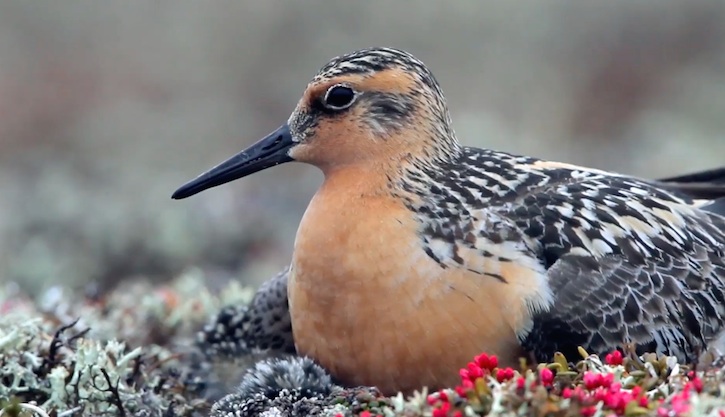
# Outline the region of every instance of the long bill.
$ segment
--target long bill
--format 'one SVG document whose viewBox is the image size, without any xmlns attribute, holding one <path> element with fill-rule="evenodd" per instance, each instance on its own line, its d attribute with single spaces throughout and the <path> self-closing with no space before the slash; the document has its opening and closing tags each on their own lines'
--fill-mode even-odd
<svg viewBox="0 0 725 417">
<path fill-rule="evenodd" d="M 178 188 L 172 195 L 172 199 L 184 199 L 207 189 L 215 187 L 277 165 L 294 160 L 287 153 L 294 143 L 287 123 L 246 149 Z"/>
</svg>

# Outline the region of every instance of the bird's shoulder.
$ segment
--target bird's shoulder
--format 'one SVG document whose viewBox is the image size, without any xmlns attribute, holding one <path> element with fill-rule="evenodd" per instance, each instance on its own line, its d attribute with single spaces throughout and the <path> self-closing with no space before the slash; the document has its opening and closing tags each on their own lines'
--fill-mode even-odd
<svg viewBox="0 0 725 417">
<path fill-rule="evenodd" d="M 725 217 L 700 208 L 703 202 L 660 186 L 656 182 L 585 167 L 488 150 L 465 148 L 459 159 L 435 172 L 418 173 L 422 198 L 415 200 L 411 207 L 421 221 L 421 234 L 425 238 L 447 241 L 451 244 L 489 246 L 506 242 L 539 258 L 547 268 L 563 255 L 569 253 L 587 254 L 592 256 L 621 255 L 636 263 L 651 257 L 696 255 L 698 244 L 717 257 L 725 251 Z"/>
</svg>

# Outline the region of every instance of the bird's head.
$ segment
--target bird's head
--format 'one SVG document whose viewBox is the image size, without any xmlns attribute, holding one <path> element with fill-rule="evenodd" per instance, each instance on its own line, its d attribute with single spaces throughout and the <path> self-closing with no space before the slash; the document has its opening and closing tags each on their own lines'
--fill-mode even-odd
<svg viewBox="0 0 725 417">
<path fill-rule="evenodd" d="M 335 58 L 325 65 L 310 82 L 287 122 L 271 133 L 246 149 L 179 188 L 171 198 L 178 199 L 185 198 L 202 191 L 286 162 L 297 161 L 318 166 L 326 175 L 339 168 L 359 164 L 366 164 L 374 169 L 401 163 L 413 159 L 430 163 L 446 160 L 459 152 L 459 146 L 452 129 L 448 109 L 439 85 L 428 68 L 419 60 L 407 52 L 390 48 L 368 48 Z"/>
</svg>

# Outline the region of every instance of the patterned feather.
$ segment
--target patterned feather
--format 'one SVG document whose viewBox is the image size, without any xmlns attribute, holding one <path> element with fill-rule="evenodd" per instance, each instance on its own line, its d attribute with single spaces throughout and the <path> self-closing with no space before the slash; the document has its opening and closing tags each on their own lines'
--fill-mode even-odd
<svg viewBox="0 0 725 417">
<path fill-rule="evenodd" d="M 533 352 L 540 361 L 550 359 L 554 351 L 561 351 L 576 357 L 576 348 L 580 345 L 593 352 L 606 352 L 626 344 L 634 344 L 640 349 L 673 355 L 683 360 L 693 360 L 725 323 L 725 217 L 697 205 L 687 192 L 673 188 L 671 192 L 658 187 L 656 181 L 649 181 L 566 164 L 555 163 L 493 151 L 465 148 L 460 158 L 452 162 L 456 169 L 412 169 L 401 187 L 409 192 L 401 195 L 421 220 L 420 237 L 432 257 L 445 267 L 460 267 L 476 271 L 476 259 L 491 257 L 502 263 L 521 262 L 526 258 L 543 266 L 553 298 L 550 305 L 532 308 L 532 326 L 519 335 L 524 347 Z"/>
</svg>

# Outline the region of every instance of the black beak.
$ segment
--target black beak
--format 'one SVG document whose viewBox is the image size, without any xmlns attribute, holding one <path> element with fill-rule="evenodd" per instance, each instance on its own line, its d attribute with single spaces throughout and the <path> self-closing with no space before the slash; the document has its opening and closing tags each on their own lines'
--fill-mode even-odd
<svg viewBox="0 0 725 417">
<path fill-rule="evenodd" d="M 289 127 L 286 123 L 279 128 L 245 150 L 225 161 L 182 186 L 173 193 L 172 199 L 184 199 L 200 192 L 252 174 L 265 169 L 293 160 L 288 154 L 288 150 L 292 147 L 293 143 Z"/>
</svg>

